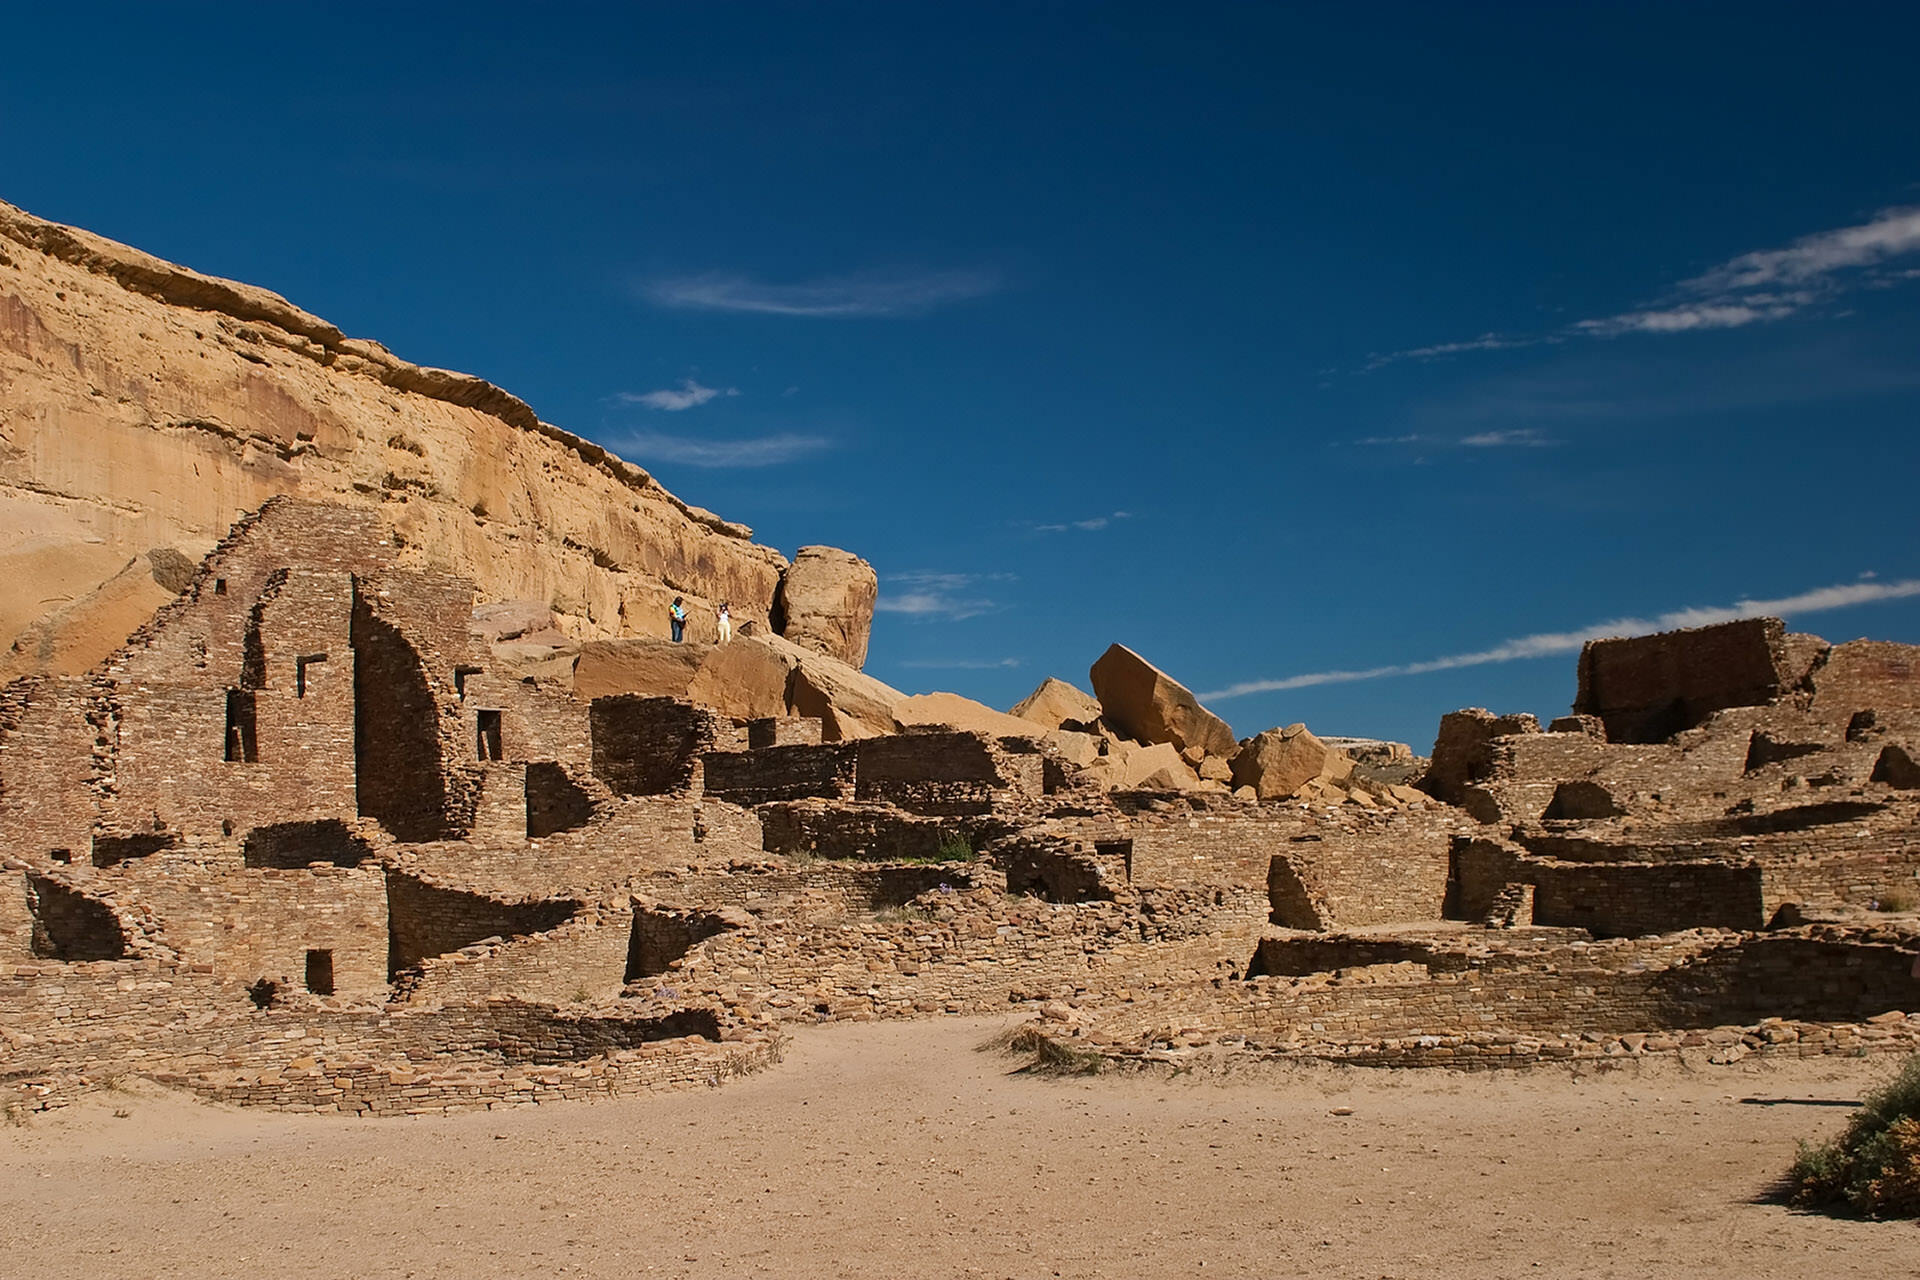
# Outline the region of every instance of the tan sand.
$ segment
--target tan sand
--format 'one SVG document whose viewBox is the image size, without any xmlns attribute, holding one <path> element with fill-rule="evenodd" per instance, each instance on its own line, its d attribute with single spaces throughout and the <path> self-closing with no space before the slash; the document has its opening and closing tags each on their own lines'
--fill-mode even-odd
<svg viewBox="0 0 1920 1280">
<path fill-rule="evenodd" d="M 0 1132 L 0 1271 L 10 1277 L 520 1277 L 524 1276 L 1119 1277 L 1906 1277 L 1920 1274 L 1920 1226 L 1804 1216 L 1761 1200 L 1801 1137 L 1836 1131 L 1859 1095 L 1895 1070 L 1893 1059 L 1795 1061 L 1689 1072 L 1672 1063 L 1575 1078 L 1560 1070 L 1500 1076 L 1272 1067 L 1229 1076 L 1040 1078 L 1011 1074 L 1014 1059 L 972 1051 L 998 1024 L 946 1021 L 810 1029 L 796 1038 L 780 1068 L 718 1090 L 442 1118 L 371 1121 L 214 1109 L 140 1085 Z"/>
</svg>

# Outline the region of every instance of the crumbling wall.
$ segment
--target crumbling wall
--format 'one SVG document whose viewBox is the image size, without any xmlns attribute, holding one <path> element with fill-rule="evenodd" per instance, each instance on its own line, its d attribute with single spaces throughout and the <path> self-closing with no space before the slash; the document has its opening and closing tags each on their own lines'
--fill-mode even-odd
<svg viewBox="0 0 1920 1280">
<path fill-rule="evenodd" d="M 575 915 L 583 905 L 576 899 L 556 898 L 519 901 L 505 901 L 469 891 L 435 885 L 403 872 L 390 870 L 386 873 L 390 940 L 389 973 L 396 975 L 434 957 L 452 953 L 488 939 L 508 939 L 552 930 Z"/>
<path fill-rule="evenodd" d="M 1816 712 L 1845 716 L 1856 711 L 1870 709 L 1882 711 L 1920 708 L 1920 646 L 1860 639 L 1832 647 L 1814 667 L 1809 679 L 1814 691 L 1812 706 Z"/>
<path fill-rule="evenodd" d="M 220 983 L 246 987 L 263 978 L 290 992 L 307 988 L 310 953 L 326 953 L 324 969 L 331 977 L 332 994 L 363 1000 L 384 996 L 388 977 L 388 905 L 385 878 L 377 866 L 318 865 L 277 868 L 246 868 L 232 855 L 217 860 L 198 853 L 166 853 L 124 865 L 116 877 L 123 898 L 151 921 L 156 937 L 187 963 L 206 965 Z"/>
<path fill-rule="evenodd" d="M 710 751 L 727 735 L 717 715 L 686 702 L 668 697 L 615 695 L 594 699 L 590 711 L 593 771 L 612 791 L 623 796 L 664 794 L 690 789 L 702 755 Z"/>
<path fill-rule="evenodd" d="M 106 715 L 96 697 L 93 682 L 84 678 L 37 677 L 19 680 L 0 690 L 0 830 L 14 856 L 54 862 L 54 850 L 64 851 L 64 862 L 85 856 L 100 798 L 93 788 L 97 747 L 105 738 Z"/>
<path fill-rule="evenodd" d="M 1036 797 L 1043 793 L 1042 758 L 1036 748 L 1018 738 L 994 742 L 978 734 L 960 731 L 922 731 L 864 739 L 852 744 L 855 757 L 855 798 L 864 801 L 889 803 L 916 813 L 949 816 L 987 813 L 1007 791 L 1015 796 Z"/>
<path fill-rule="evenodd" d="M 1785 628 L 1778 618 L 1751 618 L 1706 627 L 1628 638 L 1588 641 L 1579 660 L 1579 686 L 1574 712 L 1600 717 L 1612 742 L 1658 742 L 1701 723 L 1709 713 L 1724 707 L 1768 704 L 1790 689 L 1797 677 L 1785 641 Z"/>
<path fill-rule="evenodd" d="M 68 961 L 115 960 L 127 955 L 127 935 L 113 907 L 78 888 L 45 876 L 28 873 L 25 879 L 26 903 L 32 919 L 31 950 L 34 955 Z"/>
<path fill-rule="evenodd" d="M 420 655 L 399 628 L 376 612 L 371 599 L 363 595 L 354 600 L 352 639 L 356 693 L 355 746 L 358 815 L 378 820 L 396 839 L 413 842 L 441 839 L 449 833 L 448 801 L 438 700 Z"/>
<path fill-rule="evenodd" d="M 1576 862 L 1532 855 L 1500 842 L 1463 836 L 1454 840 L 1446 901 L 1448 919 L 1487 920 L 1508 885 L 1526 884 L 1535 887 L 1531 924 L 1583 928 L 1600 937 L 1634 936 L 1700 928 L 1760 929 L 1767 918 L 1762 869 L 1752 859 L 1730 860 Z"/>
<path fill-rule="evenodd" d="M 803 745 L 781 746 L 746 752 L 714 752 L 704 759 L 706 793 L 745 806 L 810 798 L 851 799 L 854 791 L 855 743 L 833 743 L 816 746 Z"/>
<path fill-rule="evenodd" d="M 483 1001 L 508 996 L 563 1005 L 609 1000 L 617 996 L 624 982 L 632 913 L 616 907 L 587 908 L 546 931 L 488 942 L 479 941 L 452 952 L 424 959 L 407 984 L 409 1000 L 414 1003 Z"/>
</svg>

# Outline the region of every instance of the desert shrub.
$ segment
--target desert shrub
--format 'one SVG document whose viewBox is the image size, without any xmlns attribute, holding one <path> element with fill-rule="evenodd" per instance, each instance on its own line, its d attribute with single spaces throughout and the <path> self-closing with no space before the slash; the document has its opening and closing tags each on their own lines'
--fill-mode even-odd
<svg viewBox="0 0 1920 1280">
<path fill-rule="evenodd" d="M 1006 1048 L 1015 1053 L 1032 1054 L 1034 1059 L 1021 1071 L 1026 1074 L 1051 1075 L 1097 1075 L 1107 1066 L 1105 1057 L 1097 1050 L 1064 1044 L 1033 1028 L 1021 1028 L 1006 1041 Z"/>
<path fill-rule="evenodd" d="M 935 850 L 929 854 L 896 856 L 892 861 L 913 864 L 933 864 L 972 861 L 979 856 L 966 832 L 949 830 L 942 833 Z"/>
<path fill-rule="evenodd" d="M 1792 1202 L 1802 1206 L 1880 1217 L 1920 1217 L 1920 1056 L 1915 1056 L 1889 1084 L 1868 1095 L 1861 1110 L 1854 1115 L 1839 1138 L 1819 1145 L 1803 1143 L 1789 1177 Z"/>
<path fill-rule="evenodd" d="M 1920 904 L 1920 898 L 1913 893 L 1901 888 L 1893 888 L 1884 892 L 1871 904 L 1873 910 L 1890 913 L 1900 913 L 1912 911 Z"/>
</svg>

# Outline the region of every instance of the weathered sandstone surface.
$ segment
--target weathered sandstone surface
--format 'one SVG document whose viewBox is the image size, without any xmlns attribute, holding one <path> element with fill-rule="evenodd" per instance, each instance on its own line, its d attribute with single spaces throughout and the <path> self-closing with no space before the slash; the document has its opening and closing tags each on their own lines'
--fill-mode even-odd
<svg viewBox="0 0 1920 1280">
<path fill-rule="evenodd" d="M 1028 720 L 1047 729 L 1071 729 L 1083 731 L 1101 718 L 1101 706 L 1094 698 L 1072 685 L 1054 677 L 1048 677 L 1026 698 L 1012 708 L 1009 714 Z"/>
<path fill-rule="evenodd" d="M 782 621 L 781 633 L 790 641 L 818 651 L 858 669 L 864 665 L 877 594 L 877 577 L 870 564 L 854 555 L 828 546 L 801 547 L 781 582 L 776 611 Z"/>
<path fill-rule="evenodd" d="M 1231 764 L 1234 786 L 1251 786 L 1260 800 L 1292 796 L 1311 780 L 1338 784 L 1353 773 L 1353 762 L 1343 751 L 1326 745 L 1302 724 L 1297 723 L 1282 729 L 1270 729 L 1245 742 Z"/>
<path fill-rule="evenodd" d="M 1194 748 L 1207 755 L 1231 757 L 1236 745 L 1231 729 L 1218 717 L 1207 711 L 1187 688 L 1127 647 L 1115 643 L 1092 665 L 1090 676 L 1106 722 L 1128 736 L 1147 744 L 1170 743 L 1179 750 Z"/>
<path fill-rule="evenodd" d="M 204 276 L 84 231 L 54 224 L 0 203 L 0 572 L 10 584 L 0 603 L 0 679 L 36 672 L 81 673 L 184 587 L 192 568 L 239 517 L 278 493 L 378 509 L 393 531 L 401 565 L 456 573 L 475 581 L 483 601 L 526 601 L 549 607 L 566 633 L 579 638 L 666 634 L 666 606 L 679 593 L 694 607 L 689 639 L 713 640 L 714 604 L 730 600 L 736 624 L 769 620 L 787 563 L 778 551 L 752 542 L 749 529 L 679 500 L 640 468 L 539 418 L 525 402 L 475 377 L 406 363 L 377 343 L 353 338 L 268 290 Z M 804 642 L 859 664 L 873 605 L 872 572 L 852 557 L 820 549 L 786 597 L 786 622 Z"/>
</svg>

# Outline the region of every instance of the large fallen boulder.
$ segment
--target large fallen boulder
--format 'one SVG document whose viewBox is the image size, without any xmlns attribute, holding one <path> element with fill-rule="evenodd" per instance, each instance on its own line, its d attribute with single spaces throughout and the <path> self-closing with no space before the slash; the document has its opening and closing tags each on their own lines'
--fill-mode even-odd
<svg viewBox="0 0 1920 1280">
<path fill-rule="evenodd" d="M 583 643 L 573 665 L 573 695 L 581 701 L 617 694 L 681 697 L 742 720 L 788 715 L 790 675 L 797 663 L 762 640 L 742 638 L 725 645 L 681 643 L 650 638 L 631 638 Z"/>
<path fill-rule="evenodd" d="M 1112 790 L 1193 790 L 1202 787 L 1201 780 L 1172 744 L 1164 743 L 1145 745 L 1109 739 L 1107 754 L 1098 758 L 1086 771 L 1086 777 L 1096 785 Z"/>
<path fill-rule="evenodd" d="M 1130 649 L 1115 643 L 1093 665 L 1089 674 L 1105 721 L 1123 734 L 1146 744 L 1169 743 L 1178 750 L 1194 748 L 1207 755 L 1232 758 L 1237 746 L 1232 730 L 1225 722 L 1204 708 L 1189 690 Z"/>
<path fill-rule="evenodd" d="M 1010 714 L 1051 730 L 1066 728 L 1083 733 L 1101 717 L 1101 706 L 1093 697 L 1068 683 L 1049 676 L 1026 698 L 1012 708 Z"/>
<path fill-rule="evenodd" d="M 781 578 L 775 609 L 781 635 L 791 643 L 819 652 L 859 670 L 866 658 L 877 595 L 877 576 L 869 563 L 850 553 L 829 546 L 802 547 Z"/>
<path fill-rule="evenodd" d="M 1313 782 L 1323 789 L 1343 783 L 1353 774 L 1353 763 L 1345 753 L 1322 742 L 1301 723 L 1269 730 L 1245 741 L 1232 761 L 1232 782 L 1235 787 L 1250 786 L 1261 801 L 1293 797 Z"/>
<path fill-rule="evenodd" d="M 906 695 L 842 662 L 779 637 L 767 637 L 763 642 L 794 665 L 787 686 L 788 714 L 821 719 L 824 742 L 852 740 L 898 732 L 899 725 L 892 710 Z"/>
</svg>

